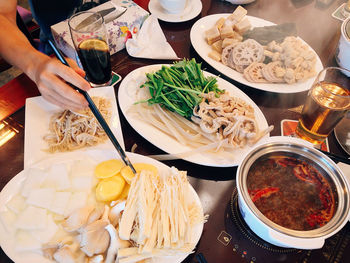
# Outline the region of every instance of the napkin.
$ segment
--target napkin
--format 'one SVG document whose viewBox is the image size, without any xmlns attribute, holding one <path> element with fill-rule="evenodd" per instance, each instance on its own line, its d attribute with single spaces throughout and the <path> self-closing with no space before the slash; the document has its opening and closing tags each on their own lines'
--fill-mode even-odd
<svg viewBox="0 0 350 263">
<path fill-rule="evenodd" d="M 141 58 L 158 59 L 167 59 L 171 60 L 178 59 L 176 54 L 170 45 L 167 41 L 165 36 L 159 24 L 157 17 L 151 14 L 144 22 L 141 28 L 137 34 L 136 34 L 126 42 L 126 49 L 129 55 L 135 57 Z"/>
<path fill-rule="evenodd" d="M 338 166 L 342 171 L 345 176 L 345 177 L 349 184 L 350 184 L 350 165 L 338 162 L 340 163 L 337 164 Z"/>
<path fill-rule="evenodd" d="M 342 163 L 340 163 L 340 162 L 336 165 L 340 168 L 343 173 L 345 177 L 345 178 L 350 185 L 350 165 Z M 349 220 L 350 222 L 350 217 Z"/>
</svg>

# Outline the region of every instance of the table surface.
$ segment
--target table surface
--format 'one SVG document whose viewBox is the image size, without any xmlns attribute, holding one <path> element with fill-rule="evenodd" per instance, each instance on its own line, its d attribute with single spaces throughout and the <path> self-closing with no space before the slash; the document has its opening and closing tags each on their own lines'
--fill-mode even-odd
<svg viewBox="0 0 350 263">
<path fill-rule="evenodd" d="M 248 10 L 248 14 L 276 23 L 292 22 L 296 24 L 298 35 L 314 49 L 321 59 L 324 66 L 336 65 L 334 57 L 339 39 L 341 22 L 331 17 L 332 12 L 345 1 L 335 0 L 326 6 L 312 0 L 258 0 L 250 4 L 243 6 Z M 0 190 L 18 173 L 23 169 L 25 110 L 23 106 L 25 98 L 37 95 L 38 91 L 35 86 L 26 76 L 23 75 L 8 84 L 0 88 L 0 120 L 6 117 L 5 121 L 17 129 L 16 135 L 7 143 L 0 147 Z M 221 168 L 205 167 L 180 160 L 164 162 L 168 165 L 173 165 L 180 169 L 187 170 L 192 184 L 197 191 L 202 201 L 205 212 L 210 215 L 215 214 L 218 202 L 228 202 L 235 182 L 236 168 Z M 203 63 L 203 67 L 208 71 L 218 75 L 216 70 L 204 62 L 191 45 L 189 36 L 192 25 L 200 18 L 211 14 L 232 12 L 237 7 L 229 2 L 218 0 L 202 0 L 203 8 L 200 14 L 195 18 L 189 21 L 180 23 L 168 23 L 159 21 L 168 41 L 180 58 L 194 58 L 198 61 Z M 254 100 L 264 114 L 269 124 L 275 127 L 271 135 L 276 136 L 281 134 L 280 123 L 282 119 L 298 119 L 298 113 L 289 109 L 302 105 L 305 98 L 306 92 L 295 94 L 281 94 L 265 92 L 245 86 L 221 75 L 225 79 L 234 84 Z M 130 151 L 135 142 L 138 146 L 136 152 L 144 155 L 164 153 L 148 142 L 134 130 L 129 125 L 120 111 L 120 117 L 126 150 Z M 124 78 L 131 71 L 141 66 L 170 62 L 166 61 L 132 58 L 128 54 L 123 50 L 112 56 L 112 69 Z M 329 137 L 330 151 L 343 156 L 347 156 L 336 140 L 333 133 Z M 205 226 L 202 241 L 210 232 L 210 221 Z M 0 255 L 0 262 L 11 262 L 1 250 Z M 148 0 L 137 0 L 138 4 L 147 9 Z M 185 261 L 191 262 L 192 258 Z M 119 86 L 115 86 L 116 92 Z"/>
</svg>

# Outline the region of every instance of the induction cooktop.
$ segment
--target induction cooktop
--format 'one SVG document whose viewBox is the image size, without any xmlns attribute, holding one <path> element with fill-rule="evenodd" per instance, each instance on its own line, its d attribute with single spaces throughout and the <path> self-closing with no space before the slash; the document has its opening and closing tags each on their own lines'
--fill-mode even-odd
<svg viewBox="0 0 350 263">
<path fill-rule="evenodd" d="M 325 244 L 321 249 L 311 250 L 304 250 L 289 248 L 278 247 L 267 242 L 260 238 L 251 230 L 242 217 L 239 210 L 237 189 L 234 189 L 231 196 L 229 196 L 227 202 L 223 202 L 216 208 L 215 213 L 211 214 L 209 220 L 205 225 L 202 237 L 197 247 L 195 254 L 189 257 L 185 262 L 198 262 L 198 254 L 203 255 L 208 263 L 235 262 L 246 262 L 253 263 L 266 262 L 270 263 L 277 262 L 304 262 L 302 263 L 312 262 L 333 263 L 350 262 L 350 222 L 340 232 L 326 240 Z"/>
</svg>

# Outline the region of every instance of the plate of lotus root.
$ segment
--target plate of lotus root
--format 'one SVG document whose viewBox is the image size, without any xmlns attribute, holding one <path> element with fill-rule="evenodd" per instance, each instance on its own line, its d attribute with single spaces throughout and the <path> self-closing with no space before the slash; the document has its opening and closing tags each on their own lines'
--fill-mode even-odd
<svg viewBox="0 0 350 263">
<path fill-rule="evenodd" d="M 284 34 L 275 34 L 279 26 L 265 20 L 247 15 L 247 11 L 240 6 L 231 14 L 217 14 L 204 17 L 199 20 L 193 25 L 190 35 L 192 45 L 198 54 L 209 64 L 217 70 L 230 78 L 248 86 L 265 91 L 280 93 L 295 93 L 308 90 L 311 86 L 315 78 L 317 73 L 323 69 L 323 65 L 315 51 L 304 41 L 301 38 L 294 35 L 285 35 L 285 30 L 280 30 Z M 274 31 L 269 37 L 264 31 Z M 258 32 L 261 34 L 254 34 L 257 29 L 265 29 Z M 262 35 L 265 39 L 260 39 Z"/>
</svg>

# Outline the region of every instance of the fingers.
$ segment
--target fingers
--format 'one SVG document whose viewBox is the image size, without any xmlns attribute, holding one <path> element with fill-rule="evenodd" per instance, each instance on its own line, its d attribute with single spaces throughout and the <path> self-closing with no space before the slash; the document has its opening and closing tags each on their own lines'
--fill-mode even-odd
<svg viewBox="0 0 350 263">
<path fill-rule="evenodd" d="M 67 61 L 71 68 L 73 68 L 76 73 L 77 73 L 84 78 L 85 78 L 86 74 L 84 70 L 80 68 L 77 64 L 73 59 L 67 58 Z"/>
<path fill-rule="evenodd" d="M 72 83 L 73 85 L 85 90 L 89 90 L 91 85 L 86 81 L 71 68 L 68 67 L 53 59 L 48 59 L 38 65 L 36 72 L 35 81 L 38 87 L 40 92 L 44 98 L 53 103 L 65 109 L 77 110 L 85 108 L 88 106 L 88 102 L 85 100 L 84 96 L 79 93 L 67 83 Z"/>
<path fill-rule="evenodd" d="M 50 96 L 54 98 L 56 97 L 58 101 L 59 100 L 67 105 L 71 107 L 79 108 L 83 108 L 88 106 L 88 102 L 85 100 L 84 96 L 79 93 L 61 79 L 58 77 L 52 74 L 48 74 L 43 80 L 41 84 L 46 93 Z"/>
<path fill-rule="evenodd" d="M 56 105 L 63 109 L 68 109 L 74 111 L 79 111 L 81 108 L 66 102 L 64 99 L 65 98 L 60 98 L 63 100 L 57 99 L 57 96 L 53 96 L 48 94 L 45 95 L 43 95 L 44 99 L 45 99 L 51 103 Z"/>
<path fill-rule="evenodd" d="M 74 69 L 76 73 L 78 73 L 81 77 L 85 78 L 86 74 L 85 71 L 78 67 L 79 68 Z"/>
<path fill-rule="evenodd" d="M 77 92 L 75 91 L 73 92 L 77 93 L 72 95 L 75 97 L 71 98 L 66 96 L 63 96 L 56 91 L 56 89 L 50 87 L 44 86 L 44 88 L 39 88 L 41 93 L 44 98 L 54 104 L 55 104 L 64 109 L 68 109 L 76 111 L 79 110 L 83 109 L 87 107 L 87 103 L 83 96 Z M 75 96 L 79 96 L 76 99 Z M 82 103 L 79 102 L 82 100 Z"/>
<path fill-rule="evenodd" d="M 62 64 L 56 60 L 52 60 L 47 66 L 48 71 L 57 75 L 66 81 L 81 89 L 86 91 L 90 90 L 91 86 L 90 85 L 83 77 L 76 73 L 73 69 Z"/>
<path fill-rule="evenodd" d="M 70 58 L 66 58 L 67 61 L 71 68 L 72 67 L 74 69 L 79 68 L 79 67 L 76 62 L 76 61 Z"/>
</svg>

